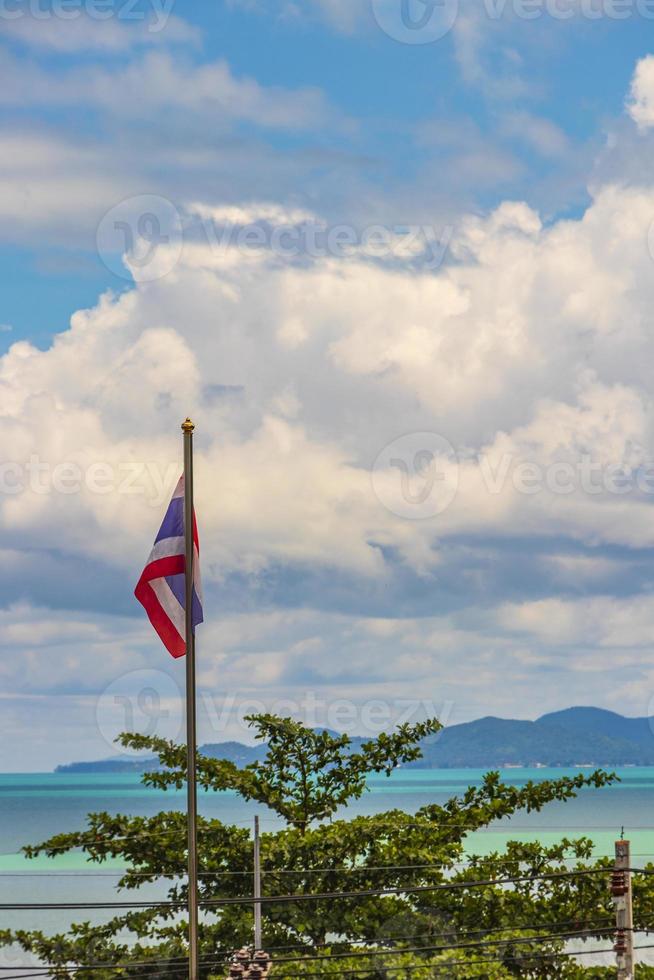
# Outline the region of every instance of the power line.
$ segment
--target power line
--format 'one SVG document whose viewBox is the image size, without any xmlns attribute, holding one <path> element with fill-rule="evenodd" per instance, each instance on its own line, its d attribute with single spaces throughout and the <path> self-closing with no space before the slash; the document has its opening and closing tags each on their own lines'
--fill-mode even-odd
<svg viewBox="0 0 654 980">
<path fill-rule="evenodd" d="M 593 929 L 563 933 L 557 933 L 541 936 L 492 940 L 473 943 L 459 943 L 443 945 L 433 945 L 392 949 L 377 949 L 369 951 L 341 952 L 306 957 L 276 958 L 276 964 L 312 961 L 321 961 L 327 959 L 348 959 L 367 958 L 379 956 L 394 956 L 412 953 L 438 953 L 445 952 L 455 949 L 477 949 L 513 945 L 522 945 L 535 942 L 542 943 L 557 940 L 580 938 L 589 938 L 598 934 L 596 932 L 615 931 L 607 927 L 598 931 Z"/>
<path fill-rule="evenodd" d="M 358 891 L 342 891 L 281 896 L 264 896 L 259 901 L 266 904 L 272 904 L 290 902 L 317 901 L 344 898 L 380 897 L 407 894 L 427 893 L 444 890 L 458 890 L 495 885 L 567 879 L 597 875 L 608 875 L 612 869 L 608 868 L 586 869 L 576 871 L 548 873 L 539 875 L 516 876 L 499 879 L 491 879 L 467 881 L 454 881 L 432 885 L 412 886 L 399 886 L 391 888 L 369 889 Z M 207 907 L 219 906 L 223 904 L 233 904 L 252 903 L 256 899 L 226 898 L 215 900 L 206 900 L 202 903 Z"/>
<path fill-rule="evenodd" d="M 379 897 L 406 894 L 414 894 L 446 890 L 455 890 L 496 885 L 571 879 L 596 875 L 608 875 L 612 869 L 608 868 L 588 869 L 565 872 L 558 872 L 535 875 L 512 876 L 501 879 L 488 879 L 476 881 L 454 881 L 432 885 L 410 886 L 399 886 L 391 888 L 368 889 L 360 891 L 342 891 L 288 895 L 264 896 L 258 899 L 253 896 L 242 897 L 236 896 L 217 899 L 204 899 L 199 903 L 205 908 L 221 907 L 229 905 L 250 904 L 257 902 L 264 904 L 295 903 L 307 901 L 319 901 L 333 899 Z M 161 901 L 157 902 L 18 903 L 0 903 L 0 909 L 5 911 L 52 909 L 73 910 L 88 909 L 137 908 L 175 908 L 185 906 L 184 902 Z M 633 873 L 654 874 L 645 870 L 630 869 Z"/>
<path fill-rule="evenodd" d="M 615 930 L 612 918 L 584 924 L 572 922 L 558 924 L 548 923 L 541 925 L 507 926 L 484 930 L 474 930 L 458 932 L 455 937 L 448 937 L 448 933 L 436 933 L 433 937 L 452 938 L 452 942 L 409 947 L 394 946 L 386 947 L 382 946 L 370 950 L 360 951 L 340 951 L 319 956 L 312 955 L 308 957 L 277 958 L 276 962 L 280 963 L 319 959 L 382 956 L 395 956 L 407 953 L 436 952 L 461 949 L 471 949 L 549 941 L 591 937 Z M 576 929 L 569 929 L 564 932 L 538 934 L 521 938 L 496 939 L 465 943 L 459 940 L 477 936 L 488 936 L 494 933 L 519 932 L 535 932 L 557 928 L 562 928 L 567 925 L 575 925 Z M 389 941 L 394 942 L 407 942 L 413 939 L 424 939 L 424 936 L 413 936 Z M 367 940 L 370 945 L 381 940 Z"/>
<path fill-rule="evenodd" d="M 448 960 L 440 964 L 427 963 L 412 965 L 384 966 L 384 972 L 413 972 L 427 969 L 432 970 L 436 969 L 440 973 L 451 970 L 452 966 L 463 966 L 467 967 L 484 966 L 490 963 L 506 963 L 505 957 L 480 957 L 476 959 Z M 571 958 L 579 956 L 598 955 L 609 953 L 613 954 L 615 949 L 611 948 L 565 952 L 559 952 L 548 954 L 527 954 L 529 960 L 549 961 L 560 958 Z M 351 971 L 310 972 L 304 975 L 307 979 L 323 977 L 359 977 L 365 972 L 369 972 L 370 967 L 362 967 Z M 642 950 L 654 948 L 654 944 L 634 948 Z"/>
<path fill-rule="evenodd" d="M 435 864 L 381 865 L 373 866 L 363 865 L 356 867 L 335 867 L 262 870 L 261 874 L 266 876 L 301 874 L 360 874 L 368 872 L 410 870 L 448 870 L 454 868 L 461 869 L 479 867 L 487 858 L 482 855 L 476 860 L 458 862 L 454 861 Z M 155 878 L 187 875 L 186 869 L 147 872 L 135 871 L 126 868 L 113 871 L 94 871 L 83 869 L 76 871 L 50 871 L 0 872 L 0 880 L 4 877 L 110 877 L 125 876 Z M 216 877 L 229 876 L 252 877 L 254 871 L 234 871 L 199 871 L 200 877 Z M 497 867 L 511 867 L 528 863 L 527 859 L 517 857 L 517 859 L 491 863 Z M 557 858 L 559 862 L 584 860 L 576 856 Z M 654 857 L 654 848 L 651 852 L 631 855 L 635 857 Z M 598 860 L 612 858 L 613 855 L 597 854 L 591 856 Z"/>
<path fill-rule="evenodd" d="M 421 933 L 407 936 L 371 938 L 337 941 L 309 946 L 298 944 L 290 946 L 266 946 L 267 952 L 289 952 L 303 951 L 310 952 L 315 949 L 330 948 L 334 946 L 365 944 L 395 944 L 425 937 Z M 500 926 L 477 930 L 465 930 L 456 932 L 457 937 L 486 936 L 503 932 L 518 932 L 555 929 L 570 926 L 582 927 L 578 919 L 551 923 Z M 43 964 L 42 969 L 44 973 L 52 969 L 95 970 L 122 966 L 111 961 L 99 963 L 67 962 L 65 966 L 61 964 Z M 160 959 L 132 960 L 124 966 L 146 966 L 170 964 L 187 958 L 180 956 Z M 585 924 L 583 931 L 604 931 L 603 926 L 614 927 L 613 918 Z M 230 949 L 215 949 L 214 954 L 223 954 L 227 957 L 233 951 Z M 4 972 L 18 969 L 13 966 L 0 967 L 0 971 Z M 448 932 L 436 932 L 433 936 L 448 937 Z M 206 965 L 218 961 L 202 958 Z M 36 968 L 40 964 L 28 964 L 25 969 Z M 381 953 L 386 951 L 381 945 L 376 952 Z M 548 938 L 535 936 L 530 939 Z M 457 948 L 459 942 L 451 947 Z M 308 957 L 299 957 L 302 961 Z M 393 950 L 399 947 L 393 946 Z"/>
<path fill-rule="evenodd" d="M 267 952 L 292 951 L 302 949 L 307 950 L 325 948 L 329 948 L 333 946 L 380 943 L 399 943 L 424 938 L 424 933 L 405 936 L 385 937 L 380 938 L 376 937 L 364 939 L 336 941 L 329 943 L 315 944 L 311 946 L 266 946 Z M 457 937 L 482 936 L 511 931 L 520 932 L 535 930 L 563 928 L 567 926 L 580 926 L 579 919 L 540 924 L 513 925 L 499 926 L 476 930 L 468 930 L 456 931 Z M 590 924 L 591 926 L 614 925 L 613 917 Z M 433 936 L 447 937 L 449 932 L 433 932 Z"/>
<path fill-rule="evenodd" d="M 612 948 L 571 951 L 558 951 L 546 954 L 527 953 L 525 957 L 530 960 L 549 961 L 553 959 L 614 953 Z M 449 970 L 453 966 L 465 966 L 469 968 L 490 963 L 506 963 L 506 957 L 483 956 L 476 959 L 447 960 L 442 962 L 442 970 Z M 369 971 L 370 967 L 363 966 L 358 969 L 346 971 L 313 972 L 306 974 L 306 978 L 319 977 L 354 977 Z M 441 965 L 426 962 L 422 964 L 390 966 L 384 965 L 385 972 L 395 972 L 399 971 L 410 972 L 427 969 L 438 969 Z M 146 977 L 151 978 L 187 973 L 187 965 L 168 969 L 165 973 L 148 973 Z M 45 971 L 41 973 L 22 973 L 4 977 L 4 980 L 26 980 L 30 977 L 41 977 L 46 975 Z M 111 965 L 106 969 L 120 970 L 129 969 L 136 963 Z M 70 972 L 70 967 L 52 967 L 46 973 L 60 973 Z M 204 961 L 202 966 L 222 965 L 223 959 L 210 962 Z M 654 944 L 635 946 L 635 950 L 654 949 Z M 301 958 L 296 962 L 311 962 L 311 958 Z M 277 960 L 275 962 L 280 963 L 289 961 Z M 537 941 L 539 937 L 533 937 L 533 941 Z M 448 948 L 454 950 L 461 947 Z M 513 944 L 519 941 L 514 940 Z"/>
<path fill-rule="evenodd" d="M 589 929 L 563 933 L 464 944 L 432 945 L 415 947 L 379 948 L 363 951 L 347 951 L 318 955 L 278 958 L 274 961 L 278 964 L 318 962 L 325 960 L 335 960 L 395 956 L 417 953 L 438 953 L 453 950 L 474 949 L 516 945 L 594 936 L 599 932 L 611 931 L 607 925 L 606 929 Z M 40 977 L 55 972 L 81 972 L 85 970 L 117 970 L 128 969 L 138 966 L 169 966 L 183 959 L 182 957 L 160 960 L 133 961 L 123 964 L 105 963 L 107 964 L 50 965 L 29 974 L 23 972 L 22 977 Z M 223 960 L 202 958 L 201 965 L 207 967 L 221 964 Z M 524 928 L 551 928 L 551 925 L 541 927 L 521 927 Z M 22 969 L 19 967 L 7 967 L 3 970 Z M 225 956 L 229 956 L 229 951 L 223 950 Z M 511 927 L 505 927 L 505 931 L 509 931 Z M 5 976 L 3 980 L 12 980 Z M 604 923 L 597 923 L 598 928 Z M 26 966 L 26 971 L 32 967 Z"/>
</svg>

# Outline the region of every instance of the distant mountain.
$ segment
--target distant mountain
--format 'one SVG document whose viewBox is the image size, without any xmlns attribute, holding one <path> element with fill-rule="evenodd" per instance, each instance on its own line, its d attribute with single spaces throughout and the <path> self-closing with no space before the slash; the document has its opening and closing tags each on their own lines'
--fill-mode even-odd
<svg viewBox="0 0 654 980">
<path fill-rule="evenodd" d="M 84 762 L 75 762 L 70 764 L 57 766 L 55 771 L 64 773 L 141 772 L 150 771 L 160 768 L 158 760 L 151 756 L 117 756 L 104 760 Z M 244 767 L 254 761 L 263 759 L 266 752 L 265 745 L 250 746 L 237 742 L 232 741 L 222 743 L 201 745 L 199 751 L 203 754 L 211 757 L 228 759 L 240 767 Z"/>
<path fill-rule="evenodd" d="M 102 760 L 70 763 L 57 766 L 54 771 L 61 773 L 96 773 L 143 772 L 155 768 L 155 760 L 150 757 L 138 757 L 116 756 Z"/>
<path fill-rule="evenodd" d="M 596 709 L 573 708 L 551 715 L 544 716 L 534 722 L 510 720 L 488 717 L 469 723 L 446 728 L 424 747 L 423 758 L 418 765 L 434 768 L 497 767 L 508 765 L 529 765 L 568 766 L 589 764 L 600 765 L 654 765 L 654 734 L 647 719 L 630 719 Z M 624 724 L 621 728 L 616 719 Z"/>
<path fill-rule="evenodd" d="M 642 745 L 651 749 L 654 744 L 654 718 L 628 718 L 611 711 L 590 707 L 575 707 L 544 715 L 539 719 L 539 723 L 557 725 L 572 731 L 599 735 L 611 738 L 625 739 Z"/>
<path fill-rule="evenodd" d="M 451 726 L 424 741 L 422 759 L 410 764 L 410 768 L 491 768 L 522 765 L 572 766 L 577 765 L 613 766 L 622 765 L 654 765 L 654 719 L 624 717 L 616 713 L 591 707 L 574 707 L 545 715 L 535 721 L 523 721 L 486 717 L 469 723 Z M 57 772 L 77 773 L 88 772 L 139 772 L 158 767 L 157 760 L 151 757 L 129 757 L 123 756 L 96 762 L 76 763 L 57 767 Z M 200 746 L 203 754 L 218 758 L 226 758 L 241 767 L 264 757 L 265 745 L 250 746 L 234 741 Z M 354 737 L 352 746 L 355 750 L 364 739 Z"/>
</svg>

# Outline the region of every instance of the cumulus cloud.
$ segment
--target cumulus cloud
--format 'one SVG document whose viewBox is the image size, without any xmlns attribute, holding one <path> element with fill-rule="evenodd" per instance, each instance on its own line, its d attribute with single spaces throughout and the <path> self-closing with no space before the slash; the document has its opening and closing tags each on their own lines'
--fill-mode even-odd
<svg viewBox="0 0 654 980">
<path fill-rule="evenodd" d="M 70 328 L 45 352 L 19 341 L 0 361 L 3 445 L 25 489 L 3 497 L 0 515 L 8 541 L 56 548 L 61 524 L 73 527 L 66 541 L 71 553 L 127 569 L 133 565 L 135 535 L 144 550 L 155 515 L 175 477 L 177 425 L 188 409 L 199 417 L 198 491 L 210 561 L 218 582 L 233 572 L 258 575 L 277 565 L 336 568 L 374 578 L 387 574 L 391 553 L 420 575 L 438 568 L 442 541 L 461 533 L 565 535 L 584 544 L 652 545 L 654 530 L 647 473 L 653 411 L 647 388 L 652 261 L 645 244 L 654 199 L 647 190 L 604 189 L 580 221 L 562 221 L 546 228 L 525 204 L 504 204 L 487 217 L 466 220 L 451 242 L 452 260 L 437 273 L 383 266 L 364 254 L 288 263 L 272 252 L 189 240 L 173 270 L 118 297 L 105 296 L 95 309 L 76 314 Z M 404 493 L 397 468 L 388 463 L 371 475 L 371 466 L 385 446 L 408 430 L 444 435 L 458 452 L 458 460 L 436 460 L 446 485 L 459 485 L 449 508 L 428 520 L 402 520 L 392 500 Z M 68 493 L 55 489 L 53 472 L 60 463 L 77 467 L 79 488 Z M 86 478 L 107 466 L 108 488 L 99 493 Z M 49 468 L 35 491 L 32 455 Z M 134 486 L 126 485 L 129 466 L 142 467 Z M 625 472 L 633 482 L 625 495 L 616 476 Z M 422 475 L 407 473 L 419 490 Z M 157 258 L 167 269 L 165 244 Z M 585 458 L 596 472 L 584 475 Z"/>
<path fill-rule="evenodd" d="M 205 683 L 244 686 L 255 672 L 277 691 L 309 685 L 336 693 L 359 679 L 376 692 L 438 676 L 438 695 L 476 709 L 510 660 L 514 690 L 526 699 L 535 675 L 550 707 L 557 707 L 557 677 L 542 681 L 549 658 L 575 648 L 576 690 L 599 694 L 607 673 L 587 681 L 618 647 L 625 686 L 644 674 L 647 600 L 626 594 L 583 604 L 569 594 L 576 588 L 601 591 L 617 574 L 626 593 L 654 592 L 651 576 L 633 563 L 654 544 L 651 380 L 653 284 L 649 234 L 654 216 L 654 189 L 646 182 L 631 187 L 614 182 L 598 187 L 581 217 L 547 222 L 527 203 L 508 200 L 485 215 L 466 215 L 455 225 L 438 269 L 416 260 L 416 253 L 381 257 L 360 240 L 340 253 L 303 248 L 306 223 L 329 230 L 329 221 L 295 204 L 190 197 L 182 210 L 183 244 L 160 241 L 148 269 L 126 254 L 135 284 L 121 295 L 105 294 L 93 309 L 79 311 L 45 351 L 19 340 L 0 360 L 0 436 L 4 451 L 0 515 L 4 547 L 18 573 L 8 578 L 6 635 L 30 645 L 36 673 L 51 651 L 91 649 L 90 686 L 107 676 L 95 663 L 106 650 L 110 672 L 122 671 L 132 654 L 148 665 L 156 644 L 141 621 L 120 619 L 179 469 L 179 422 L 187 413 L 197 417 L 197 495 L 211 648 L 220 651 L 205 669 Z M 267 236 L 253 249 L 219 228 L 250 225 L 293 232 L 301 247 L 289 257 Z M 68 621 L 43 611 L 24 565 L 37 555 L 61 606 L 75 611 Z M 111 585 L 112 620 L 100 590 L 78 609 L 84 568 Z M 11 663 L 3 661 L 8 686 L 29 697 Z M 73 652 L 62 685 L 86 666 Z M 243 615 L 244 595 L 256 597 L 258 620 Z M 583 631 L 593 622 L 594 650 L 582 649 Z M 452 452 L 429 450 L 435 433 Z M 75 573 L 62 577 L 53 553 Z M 509 709 L 509 696 L 498 693 L 495 707 Z M 45 670 L 43 685 L 58 682 Z"/>
</svg>

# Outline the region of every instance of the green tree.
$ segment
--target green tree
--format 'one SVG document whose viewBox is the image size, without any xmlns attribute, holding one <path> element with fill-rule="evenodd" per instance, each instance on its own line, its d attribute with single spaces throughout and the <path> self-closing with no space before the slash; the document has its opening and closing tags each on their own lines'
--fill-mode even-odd
<svg viewBox="0 0 654 980">
<path fill-rule="evenodd" d="M 444 805 L 430 804 L 411 814 L 398 810 L 347 819 L 346 803 L 362 796 L 369 773 L 387 773 L 420 757 L 420 743 L 441 729 L 436 720 L 386 733 L 353 750 L 349 737 L 310 730 L 293 720 L 262 714 L 248 719 L 268 748 L 265 760 L 240 769 L 228 761 L 197 756 L 198 782 L 208 790 L 234 790 L 245 799 L 264 804 L 281 818 L 282 829 L 261 835 L 265 895 L 319 896 L 305 900 L 264 904 L 264 943 L 275 952 L 275 979 L 349 974 L 362 980 L 434 977 L 595 976 L 565 956 L 566 936 L 575 935 L 601 938 L 610 935 L 613 916 L 607 884 L 608 862 L 592 862 L 592 841 L 564 839 L 554 846 L 514 841 L 494 854 L 469 857 L 468 835 L 520 811 L 539 811 L 551 802 L 568 800 L 584 787 L 602 787 L 615 778 L 601 771 L 516 787 L 503 783 L 497 771 Z M 186 949 L 185 814 L 172 810 L 149 818 L 89 813 L 86 830 L 58 835 L 37 846 L 24 848 L 28 856 L 52 855 L 80 847 L 95 864 L 117 857 L 126 865 L 118 888 L 132 894 L 147 883 L 166 882 L 168 907 L 127 909 L 100 927 L 82 921 L 65 935 L 47 936 L 39 931 L 0 932 L 0 943 L 16 943 L 54 965 L 53 976 L 72 975 L 71 964 L 90 964 L 96 968 L 74 974 L 83 980 L 116 977 L 116 970 L 98 968 L 102 964 L 130 964 L 122 975 L 183 977 Z M 199 827 L 202 974 L 222 976 L 226 954 L 252 939 L 252 843 L 248 830 L 201 817 Z M 161 788 L 182 787 L 186 777 L 186 748 L 155 738 L 126 733 L 121 744 L 156 752 L 162 769 L 143 775 L 144 784 Z M 646 881 L 637 895 L 644 910 L 653 896 Z M 369 893 L 335 898 L 333 892 Z"/>
</svg>

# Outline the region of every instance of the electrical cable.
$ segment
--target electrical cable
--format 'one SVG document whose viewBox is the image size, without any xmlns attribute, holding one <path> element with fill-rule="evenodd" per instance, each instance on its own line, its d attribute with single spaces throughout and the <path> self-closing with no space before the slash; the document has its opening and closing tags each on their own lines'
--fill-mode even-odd
<svg viewBox="0 0 654 980">
<path fill-rule="evenodd" d="M 405 942 L 422 937 L 418 934 L 410 936 L 338 941 L 308 947 L 299 945 L 266 947 L 268 953 L 284 951 L 296 952 L 302 950 L 309 952 L 313 949 L 328 948 L 334 946 L 364 944 Z M 568 920 L 564 922 L 520 925 L 508 925 L 479 930 L 467 930 L 457 933 L 457 937 L 485 936 L 500 932 L 517 931 L 515 932 L 555 929 L 577 924 L 579 920 Z M 93 970 L 111 968 L 118 965 L 112 962 L 86 964 L 68 962 L 65 967 L 56 964 L 44 965 L 43 970 L 56 969 Z M 612 918 L 587 924 L 581 931 L 595 933 L 606 931 L 614 931 L 614 924 Z M 186 956 L 161 959 L 133 960 L 127 965 L 134 966 L 166 965 L 179 960 L 186 962 Z M 214 954 L 230 955 L 232 949 L 214 950 Z M 4 967 L 0 966 L 2 972 L 13 970 L 14 966 Z M 388 951 L 381 947 L 374 953 L 380 955 Z M 445 937 L 449 934 L 440 932 L 433 935 Z M 24 967 L 29 970 L 39 964 L 35 964 Z M 396 945 L 389 948 L 395 955 Z M 455 943 L 451 948 L 460 947 L 461 943 Z M 536 936 L 528 939 L 548 938 Z M 323 959 L 329 956 L 308 958 Z M 206 962 L 206 958 L 201 956 L 201 962 Z M 303 961 L 309 957 L 298 957 Z M 287 962 L 286 958 L 277 962 Z M 580 931 L 575 931 L 574 935 L 578 935 Z M 410 951 L 402 948 L 401 952 Z"/>
<path fill-rule="evenodd" d="M 339 891 L 290 895 L 232 897 L 199 900 L 202 908 L 224 907 L 228 905 L 297 903 L 307 901 L 321 901 L 335 899 L 350 899 L 424 893 L 447 890 L 453 890 L 511 884 L 572 879 L 597 875 L 608 875 L 612 869 L 608 868 L 588 869 L 566 872 L 557 872 L 540 875 L 512 876 L 501 879 L 487 879 L 476 881 L 454 881 L 432 885 L 405 886 L 357 891 Z M 0 909 L 6 911 L 52 909 L 70 910 L 126 908 L 178 908 L 186 906 L 184 902 L 163 901 L 159 902 L 123 902 L 51 903 L 0 903 Z M 654 874 L 654 870 L 627 869 L 633 873 Z"/>
</svg>

